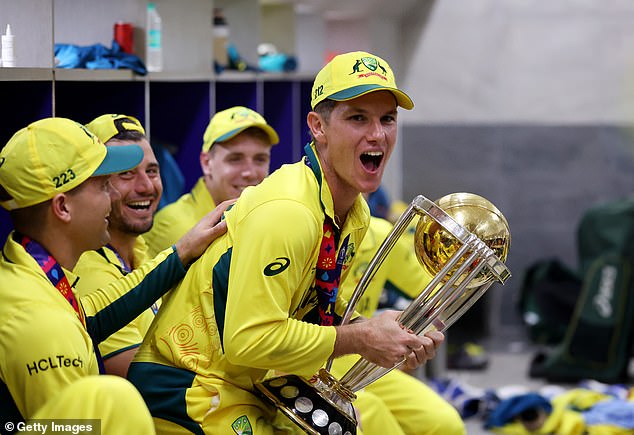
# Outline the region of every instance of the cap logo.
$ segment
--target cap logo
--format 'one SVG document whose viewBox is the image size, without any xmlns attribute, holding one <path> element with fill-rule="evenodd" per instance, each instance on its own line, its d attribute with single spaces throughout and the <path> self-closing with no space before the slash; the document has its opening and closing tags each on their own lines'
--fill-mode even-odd
<svg viewBox="0 0 634 435">
<path fill-rule="evenodd" d="M 252 112 L 247 110 L 240 110 L 233 113 L 232 112 L 231 119 L 233 121 L 242 122 L 248 119 L 255 120 L 253 121 L 258 121 L 258 119 L 256 115 Z"/>
<path fill-rule="evenodd" d="M 368 77 L 373 75 L 387 81 L 387 71 L 380 63 L 376 58 L 370 57 L 362 57 L 361 59 L 357 59 L 353 67 L 352 68 L 352 72 L 348 75 L 359 74 L 358 78 Z M 364 72 L 361 68 L 362 64 L 370 72 Z M 380 69 L 383 74 L 376 72 L 377 68 Z"/>
<path fill-rule="evenodd" d="M 131 124 L 135 127 L 138 127 L 138 124 L 133 120 L 129 118 L 125 117 L 125 118 L 114 119 L 114 123 L 116 130 L 117 128 L 118 133 L 122 133 L 128 130 L 130 130 L 123 125 L 125 124 Z M 132 129 L 135 130 L 135 128 Z"/>
</svg>

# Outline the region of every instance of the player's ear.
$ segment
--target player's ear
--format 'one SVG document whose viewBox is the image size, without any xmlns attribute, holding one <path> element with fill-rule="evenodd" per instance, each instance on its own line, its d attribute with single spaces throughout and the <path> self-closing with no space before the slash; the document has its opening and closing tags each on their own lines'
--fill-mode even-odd
<svg viewBox="0 0 634 435">
<path fill-rule="evenodd" d="M 210 175 L 209 160 L 210 162 L 210 152 L 208 151 L 201 151 L 199 158 L 200 162 L 200 165 L 204 176 L 206 176 Z"/>
<path fill-rule="evenodd" d="M 70 221 L 71 217 L 71 212 L 72 208 L 69 202 L 70 198 L 66 193 L 60 193 L 51 198 L 51 210 L 54 217 L 66 223 Z"/>
<path fill-rule="evenodd" d="M 325 137 L 324 129 L 325 123 L 321 115 L 316 112 L 312 111 L 307 114 L 307 124 L 313 137 L 314 137 L 317 142 L 322 142 Z"/>
</svg>

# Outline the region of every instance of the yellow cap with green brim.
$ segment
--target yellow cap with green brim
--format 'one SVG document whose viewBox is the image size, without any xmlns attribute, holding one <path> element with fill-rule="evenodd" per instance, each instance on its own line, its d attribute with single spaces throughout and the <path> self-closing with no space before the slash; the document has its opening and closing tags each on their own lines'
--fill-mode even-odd
<svg viewBox="0 0 634 435">
<path fill-rule="evenodd" d="M 33 123 L 15 133 L 0 152 L 0 185 L 9 197 L 0 201 L 3 208 L 10 210 L 31 206 L 48 200 L 59 194 L 73 189 L 90 177 L 127 171 L 137 166 L 143 160 L 143 150 L 137 145 L 129 145 L 117 147 L 107 147 L 91 132 L 81 124 L 66 118 L 46 118 Z"/>
<path fill-rule="evenodd" d="M 145 131 L 138 119 L 132 116 L 120 114 L 105 114 L 96 118 L 85 126 L 92 132 L 105 144 L 115 136 L 126 131 L 137 131 L 144 135 L 145 135 Z"/>
<path fill-rule="evenodd" d="M 397 87 L 394 75 L 388 63 L 380 57 L 361 51 L 357 51 L 338 55 L 322 68 L 317 75 L 313 84 L 311 106 L 314 109 L 318 103 L 326 99 L 338 101 L 344 101 L 359 97 L 371 92 L 383 90 L 390 91 L 395 97 L 399 106 L 409 110 L 414 107 L 411 98 Z"/>
<path fill-rule="evenodd" d="M 214 115 L 204 133 L 202 151 L 205 152 L 209 151 L 214 144 L 224 142 L 234 137 L 246 129 L 252 127 L 258 128 L 265 132 L 269 139 L 270 145 L 275 145 L 280 141 L 277 133 L 266 121 L 263 116 L 257 112 L 242 106 L 234 106 L 234 107 L 218 112 Z"/>
</svg>

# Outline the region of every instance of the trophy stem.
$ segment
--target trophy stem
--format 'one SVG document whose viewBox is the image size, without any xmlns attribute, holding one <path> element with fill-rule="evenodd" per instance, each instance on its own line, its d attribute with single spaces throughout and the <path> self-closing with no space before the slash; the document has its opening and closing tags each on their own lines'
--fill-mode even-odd
<svg viewBox="0 0 634 435">
<path fill-rule="evenodd" d="M 414 204 L 418 204 L 426 201 L 432 204 L 434 203 L 419 195 L 410 205 L 397 221 L 392 230 L 383 242 L 373 257 L 350 298 L 346 309 L 342 317 L 340 325 L 345 325 L 349 322 L 353 312 L 376 272 L 407 227 L 416 213 L 414 210 Z M 329 372 L 335 359 L 331 356 L 326 363 L 325 368 Z"/>
<path fill-rule="evenodd" d="M 488 289 L 492 284 L 492 282 L 487 282 L 489 283 L 484 284 L 478 288 L 473 292 L 471 296 L 467 298 L 462 305 L 452 313 L 449 314 L 444 322 L 445 324 L 445 329 L 449 328 L 452 324 L 462 316 L 469 308 L 473 306 Z"/>
<path fill-rule="evenodd" d="M 435 277 L 439 280 L 448 274 L 449 277 L 442 287 L 433 295 L 433 291 L 439 283 L 432 280 L 418 298 L 406 308 L 400 319 L 402 325 L 418 335 L 422 334 L 432 329 L 443 331 L 448 327 L 449 321 L 453 322 L 452 315 L 456 314 L 456 310 L 450 307 L 465 305 L 459 303 L 460 298 L 465 295 L 465 288 L 481 271 L 487 265 L 483 257 L 486 251 L 486 247 L 477 245 L 478 239 L 474 237 L 469 242 L 462 245 L 451 259 Z M 404 361 L 389 368 L 381 367 L 362 358 L 342 377 L 341 382 L 354 392 L 358 391 L 401 365 Z M 464 260 L 453 273 L 451 273 L 460 259 Z M 462 277 L 459 285 L 454 284 Z"/>
<path fill-rule="evenodd" d="M 368 361 L 361 357 L 347 373 L 342 377 L 341 382 L 347 386 L 350 390 L 355 391 L 359 391 L 355 387 L 364 377 L 368 375 L 368 367 L 370 364 Z M 375 365 L 374 367 L 370 367 L 370 371 L 377 370 L 381 367 Z"/>
<path fill-rule="evenodd" d="M 454 282 L 470 268 L 478 255 L 475 251 L 458 269 L 448 281 L 444 288 L 424 304 L 429 308 L 422 313 L 416 305 L 416 310 L 409 310 L 410 306 L 402 313 L 407 315 L 402 324 L 412 330 L 422 330 L 449 307 L 455 304 L 455 301 L 466 294 L 465 289 L 470 281 L 478 275 L 484 266 L 484 262 L 481 262 L 469 272 L 465 279 L 463 279 L 457 287 Z M 421 328 L 422 321 L 424 322 Z"/>
<path fill-rule="evenodd" d="M 470 262 L 465 262 L 461 265 L 456 273 L 451 274 L 452 270 L 470 249 L 469 244 L 463 244 L 436 275 L 421 294 L 404 310 L 399 319 L 404 324 L 412 321 L 412 317 L 418 314 L 420 309 L 423 305 L 435 305 L 441 300 L 447 297 L 453 285 L 464 271 L 471 265 Z M 437 286 L 446 276 L 450 276 L 446 284 L 434 293 Z M 430 291 L 433 296 L 429 299 Z"/>
<path fill-rule="evenodd" d="M 350 320 L 352 314 L 359 300 L 365 291 L 368 284 L 374 276 L 378 268 L 384 261 L 388 254 L 409 224 L 414 216 L 413 205 L 411 204 L 401 216 L 386 239 L 383 242 L 372 259 L 350 298 L 347 308 L 342 317 L 341 325 L 347 324 Z"/>
<path fill-rule="evenodd" d="M 356 395 L 343 383 L 339 381 L 334 377 L 326 370 L 322 368 L 318 373 L 318 377 L 321 382 L 325 385 L 327 391 L 335 393 L 339 398 L 345 401 L 350 402 L 356 400 Z"/>
</svg>

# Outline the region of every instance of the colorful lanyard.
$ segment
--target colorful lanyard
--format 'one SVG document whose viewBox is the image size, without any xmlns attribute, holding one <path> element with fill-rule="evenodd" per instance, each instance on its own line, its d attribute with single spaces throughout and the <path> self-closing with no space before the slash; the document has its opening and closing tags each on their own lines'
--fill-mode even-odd
<svg viewBox="0 0 634 435">
<path fill-rule="evenodd" d="M 112 245 L 108 244 L 105 246 L 112 251 L 113 251 L 119 262 L 122 270 L 125 274 L 129 273 L 132 271 L 130 267 L 128 267 L 124 260 L 118 252 Z"/>
<path fill-rule="evenodd" d="M 83 310 L 79 305 L 78 301 L 60 265 L 46 250 L 42 245 L 26 236 L 16 233 L 14 235 L 14 240 L 22 246 L 35 260 L 42 269 L 50 281 L 54 286 L 66 299 L 75 311 L 83 326 L 86 327 L 86 322 Z"/>
<path fill-rule="evenodd" d="M 342 267 L 346 257 L 346 253 L 348 245 L 349 235 L 345 239 L 338 253 L 336 248 L 339 237 L 339 233 L 330 217 L 326 216 L 323 227 L 324 233 L 321 244 L 316 267 L 315 288 L 318 298 L 318 302 L 319 324 L 323 326 L 332 326 L 334 323 L 334 310 L 338 292 Z"/>
<path fill-rule="evenodd" d="M 318 304 L 319 324 L 323 326 L 334 326 L 335 314 L 334 310 L 338 292 L 341 272 L 346 256 L 350 234 L 347 236 L 343 243 L 339 252 L 337 253 L 337 244 L 340 235 L 331 218 L 326 214 L 323 226 L 323 236 L 317 261 L 315 283 L 314 287 L 318 298 Z M 303 162 L 311 169 L 319 184 L 320 194 L 322 179 L 320 168 L 315 154 L 309 142 L 304 148 L 306 155 Z"/>
<path fill-rule="evenodd" d="M 127 266 L 127 265 L 124 260 L 118 252 L 112 245 L 108 244 L 105 246 L 112 251 L 114 253 L 118 260 L 120 264 L 123 275 L 125 275 L 132 272 L 131 268 Z M 158 311 L 159 308 L 157 303 L 156 302 L 150 307 L 154 315 L 156 315 Z"/>
</svg>

